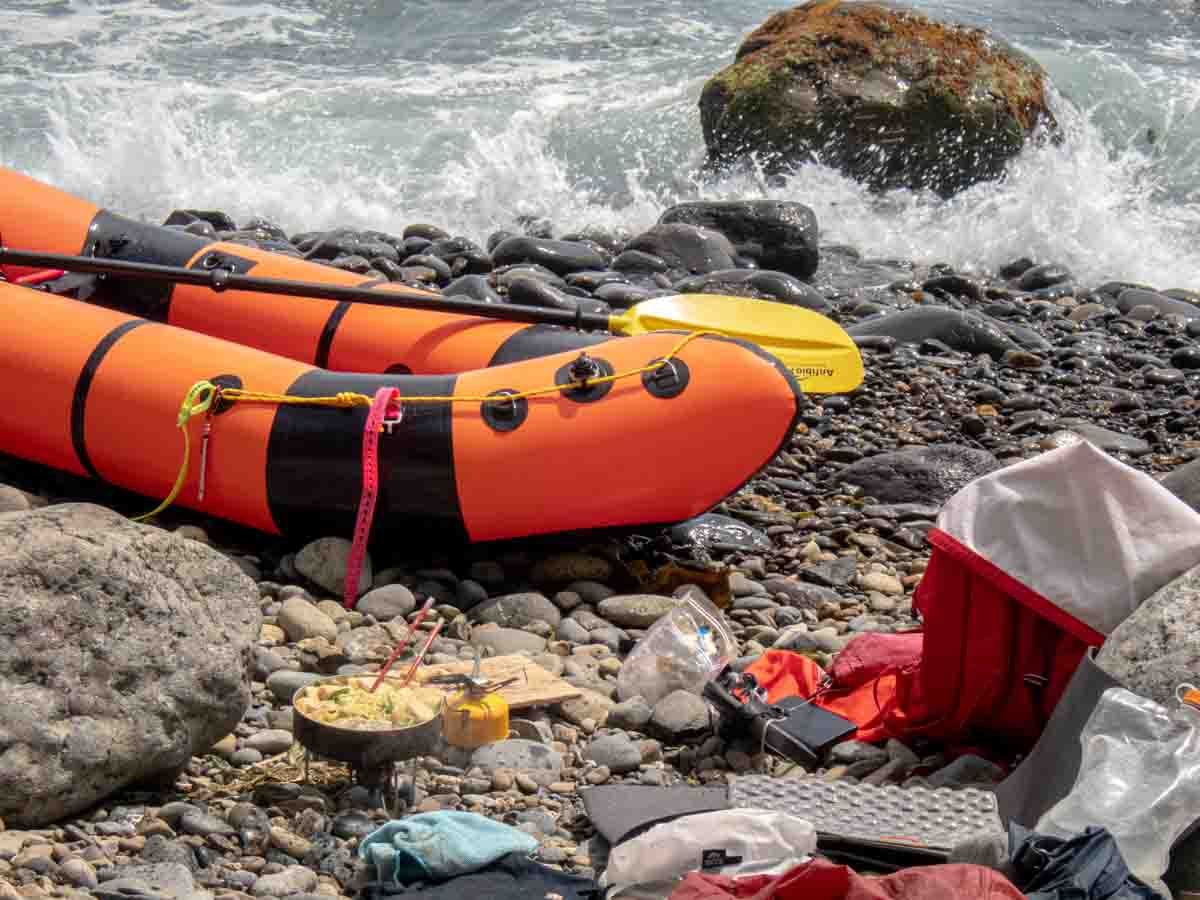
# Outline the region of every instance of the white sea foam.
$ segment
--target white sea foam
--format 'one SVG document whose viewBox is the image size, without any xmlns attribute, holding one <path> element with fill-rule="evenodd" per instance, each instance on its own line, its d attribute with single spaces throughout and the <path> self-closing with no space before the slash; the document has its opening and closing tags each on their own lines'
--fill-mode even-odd
<svg viewBox="0 0 1200 900">
<path fill-rule="evenodd" d="M 720 6 L 711 21 L 690 26 L 686 4 L 668 3 L 657 31 L 644 35 L 603 3 L 578 3 L 569 23 L 515 0 L 494 7 L 491 55 L 473 46 L 480 61 L 466 66 L 414 39 L 401 50 L 372 44 L 361 18 L 369 12 L 391 36 L 443 26 L 404 3 L 320 5 L 317 0 L 250 4 L 182 4 L 153 0 L 102 5 L 73 0 L 69 15 L 45 16 L 43 0 L 25 0 L 0 15 L 0 36 L 8 48 L 0 71 L 0 160 L 116 210 L 158 220 L 179 206 L 220 207 L 240 219 L 265 214 L 291 231 L 344 225 L 398 230 L 411 221 L 428 221 L 478 240 L 522 216 L 547 216 L 563 231 L 590 225 L 636 231 L 652 225 L 664 208 L 680 199 L 767 196 L 806 202 L 817 211 L 824 241 L 854 244 L 867 254 L 990 269 L 1021 254 L 1066 263 L 1086 282 L 1119 278 L 1200 289 L 1200 80 L 1191 33 L 1156 35 L 1134 53 L 1124 44 L 1053 39 L 1029 46 L 1073 102 L 1059 105 L 1067 140 L 1022 153 L 999 183 L 979 185 L 949 201 L 901 192 L 877 197 L 826 168 L 809 167 L 777 187 L 746 177 L 703 186 L 692 176 L 703 152 L 696 103 L 704 78 L 729 60 L 738 39 L 770 10 L 765 0 L 748 12 Z M 459 4 L 440 4 L 454 47 L 468 47 L 471 22 Z M 309 46 L 304 53 L 289 51 L 289 41 Z"/>
</svg>

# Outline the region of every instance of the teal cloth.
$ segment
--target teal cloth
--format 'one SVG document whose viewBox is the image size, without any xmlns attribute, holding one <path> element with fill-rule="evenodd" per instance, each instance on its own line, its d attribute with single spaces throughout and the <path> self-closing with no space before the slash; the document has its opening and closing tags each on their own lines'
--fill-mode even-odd
<svg viewBox="0 0 1200 900">
<path fill-rule="evenodd" d="M 427 880 L 444 880 L 483 868 L 509 853 L 518 852 L 528 854 L 538 846 L 538 841 L 521 830 L 474 813 L 444 810 L 417 814 L 388 822 L 364 838 L 358 849 L 359 856 L 374 866 L 376 877 L 382 881 L 393 880 L 402 884 Z"/>
</svg>

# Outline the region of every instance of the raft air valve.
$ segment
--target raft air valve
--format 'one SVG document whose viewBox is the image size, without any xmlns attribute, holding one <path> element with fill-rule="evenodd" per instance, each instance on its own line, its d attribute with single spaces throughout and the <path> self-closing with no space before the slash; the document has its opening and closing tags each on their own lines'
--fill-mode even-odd
<svg viewBox="0 0 1200 900">
<path fill-rule="evenodd" d="M 585 351 L 580 351 L 579 357 L 563 366 L 556 372 L 555 381 L 557 385 L 564 387 L 563 396 L 578 403 L 590 403 L 601 399 L 612 390 L 613 381 L 602 381 L 598 383 L 591 383 L 592 379 L 604 378 L 615 373 L 613 366 L 603 358 L 593 358 Z"/>
</svg>

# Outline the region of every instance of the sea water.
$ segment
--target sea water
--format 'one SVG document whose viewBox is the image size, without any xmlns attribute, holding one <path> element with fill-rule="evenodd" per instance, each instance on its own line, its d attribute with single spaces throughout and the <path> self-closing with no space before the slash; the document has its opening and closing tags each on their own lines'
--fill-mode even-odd
<svg viewBox="0 0 1200 900">
<path fill-rule="evenodd" d="M 220 208 L 239 220 L 266 215 L 290 231 L 345 226 L 400 230 L 408 223 L 426 221 L 477 240 L 526 216 L 549 218 L 560 231 L 594 225 L 636 233 L 675 201 L 700 198 L 768 197 L 801 201 L 816 209 L 823 242 L 852 244 L 864 254 L 990 270 L 1019 255 L 1068 264 L 1085 284 L 1115 278 L 1200 290 L 1200 4 L 1185 0 L 931 0 L 909 4 L 931 16 L 989 28 L 1041 62 L 1055 87 L 1054 107 L 1069 139 L 1059 146 L 1028 150 L 1013 161 L 1004 177 L 945 201 L 904 191 L 876 197 L 827 168 L 813 164 L 779 185 L 748 174 L 711 185 L 696 178 L 704 150 L 696 102 L 706 79 L 730 62 L 742 37 L 784 5 L 756 0 L 662 0 L 653 4 L 610 0 L 0 0 L 0 161 L 102 205 L 158 222 L 176 206 Z"/>
</svg>

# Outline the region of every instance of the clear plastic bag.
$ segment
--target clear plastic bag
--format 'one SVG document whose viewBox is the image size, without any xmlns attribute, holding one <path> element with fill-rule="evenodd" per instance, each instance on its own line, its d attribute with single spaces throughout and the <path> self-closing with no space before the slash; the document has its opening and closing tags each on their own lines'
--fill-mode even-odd
<svg viewBox="0 0 1200 900">
<path fill-rule="evenodd" d="M 737 651 L 736 641 L 723 620 L 720 611 L 706 599 L 689 596 L 668 613 L 657 620 L 628 655 L 619 672 L 617 682 L 618 694 L 622 702 L 640 694 L 651 705 L 674 691 L 682 689 L 699 694 L 706 683 L 733 659 Z"/>
<path fill-rule="evenodd" d="M 1151 700 L 1121 688 L 1111 688 L 1103 694 L 1081 733 L 1082 755 L 1080 769 L 1071 792 L 1044 814 L 1035 827 L 1036 832 L 1067 838 L 1092 825 L 1106 827 L 1114 837 L 1129 870 L 1165 897 L 1171 896 L 1162 880 L 1174 842 L 1200 818 L 1200 709 L 1185 701 L 1171 711 Z M 1198 694 L 1193 687 L 1187 696 L 1194 701 Z"/>
</svg>

